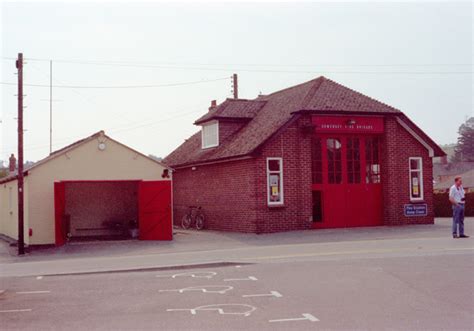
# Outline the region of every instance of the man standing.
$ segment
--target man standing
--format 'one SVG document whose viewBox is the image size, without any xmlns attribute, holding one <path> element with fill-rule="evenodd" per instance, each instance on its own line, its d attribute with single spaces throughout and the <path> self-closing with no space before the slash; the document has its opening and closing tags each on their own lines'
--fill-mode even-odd
<svg viewBox="0 0 474 331">
<path fill-rule="evenodd" d="M 465 197 L 464 190 L 462 186 L 462 180 L 460 176 L 455 178 L 455 183 L 451 187 L 449 193 L 449 199 L 452 205 L 453 211 L 453 223 L 452 228 L 453 238 L 466 238 L 470 237 L 464 234 L 464 219 L 465 201 Z M 458 225 L 459 227 L 459 237 L 458 234 Z"/>
</svg>

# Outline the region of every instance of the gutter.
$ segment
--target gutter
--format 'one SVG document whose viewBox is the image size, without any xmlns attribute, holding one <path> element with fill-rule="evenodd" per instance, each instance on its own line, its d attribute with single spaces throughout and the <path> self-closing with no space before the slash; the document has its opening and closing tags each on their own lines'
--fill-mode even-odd
<svg viewBox="0 0 474 331">
<path fill-rule="evenodd" d="M 0 178 L 0 184 L 4 184 L 18 179 L 18 175 L 14 175 L 16 176 L 8 177 L 9 176 L 2 178 Z M 28 170 L 26 171 L 24 171 L 24 176 L 28 176 L 29 172 Z"/>
<path fill-rule="evenodd" d="M 238 161 L 242 160 L 251 159 L 255 157 L 250 154 L 252 153 L 246 153 L 248 154 L 236 155 L 238 156 L 225 157 L 212 160 L 195 163 L 186 163 L 179 165 L 174 165 L 173 168 L 174 170 L 183 169 L 191 167 L 198 166 L 214 164 L 227 162 L 232 161 Z"/>
</svg>

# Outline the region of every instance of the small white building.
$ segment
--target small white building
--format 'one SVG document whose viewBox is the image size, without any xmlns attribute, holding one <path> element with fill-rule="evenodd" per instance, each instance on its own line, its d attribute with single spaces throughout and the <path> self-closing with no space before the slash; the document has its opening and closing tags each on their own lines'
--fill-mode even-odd
<svg viewBox="0 0 474 331">
<path fill-rule="evenodd" d="M 172 207 L 171 170 L 164 165 L 132 149 L 109 137 L 101 131 L 52 153 L 24 171 L 24 236 L 26 245 L 62 245 L 70 238 L 106 238 L 110 237 L 131 238 L 138 237 L 145 240 L 172 240 Z M 18 187 L 17 174 L 13 173 L 7 177 L 0 179 L 0 234 L 16 240 L 18 236 Z"/>
</svg>

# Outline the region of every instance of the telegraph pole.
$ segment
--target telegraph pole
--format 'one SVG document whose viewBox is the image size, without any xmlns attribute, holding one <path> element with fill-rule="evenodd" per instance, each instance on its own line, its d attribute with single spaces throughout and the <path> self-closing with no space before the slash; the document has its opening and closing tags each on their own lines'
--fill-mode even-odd
<svg viewBox="0 0 474 331">
<path fill-rule="evenodd" d="M 16 62 L 16 66 L 18 70 L 18 254 L 23 256 L 24 252 L 24 184 L 23 163 L 24 165 L 23 156 L 23 54 L 19 52 L 18 57 Z"/>
<path fill-rule="evenodd" d="M 232 77 L 233 81 L 233 93 L 234 99 L 238 99 L 238 78 L 237 74 L 234 73 Z"/>
<path fill-rule="evenodd" d="M 52 124 L 53 124 L 52 119 L 52 60 L 50 60 L 50 101 L 49 99 L 50 103 L 50 155 L 52 152 L 52 131 L 53 133 Z"/>
</svg>

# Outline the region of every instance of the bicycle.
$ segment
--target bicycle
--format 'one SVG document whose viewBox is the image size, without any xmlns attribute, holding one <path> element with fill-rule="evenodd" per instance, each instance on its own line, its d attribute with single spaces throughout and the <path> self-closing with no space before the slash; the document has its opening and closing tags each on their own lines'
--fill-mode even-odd
<svg viewBox="0 0 474 331">
<path fill-rule="evenodd" d="M 197 230 L 202 230 L 204 227 L 205 218 L 201 206 L 189 206 L 188 211 L 183 217 L 181 221 L 181 225 L 183 229 L 188 229 L 190 228 L 192 223 L 194 222 Z"/>
</svg>

